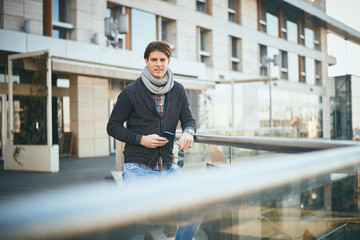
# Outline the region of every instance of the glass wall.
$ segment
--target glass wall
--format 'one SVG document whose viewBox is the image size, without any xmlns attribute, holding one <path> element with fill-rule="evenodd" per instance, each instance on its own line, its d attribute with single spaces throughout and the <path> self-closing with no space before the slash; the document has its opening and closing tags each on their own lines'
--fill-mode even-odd
<svg viewBox="0 0 360 240">
<path fill-rule="evenodd" d="M 268 135 L 270 126 L 269 121 L 269 90 L 267 85 L 256 83 L 246 84 L 224 84 L 216 85 L 215 89 L 205 91 L 200 94 L 199 109 L 199 118 L 198 125 L 200 130 L 213 131 L 217 134 L 246 135 Z M 272 90 L 272 112 L 274 128 L 277 130 L 275 135 L 285 137 L 322 138 L 322 105 L 321 96 L 308 93 L 301 93 L 294 91 L 281 90 L 274 87 Z M 244 124 L 247 122 L 255 122 L 259 122 L 251 126 L 260 126 L 255 129 L 251 129 Z M 257 109 L 251 113 L 246 110 L 246 105 L 251 105 L 251 109 Z M 256 90 L 257 94 L 250 97 L 246 93 Z M 234 92 L 234 97 L 229 93 Z"/>
<path fill-rule="evenodd" d="M 352 102 L 352 121 L 353 139 L 356 140 L 360 140 L 360 77 L 354 76 L 352 76 L 351 86 Z"/>
<path fill-rule="evenodd" d="M 291 129 L 291 134 L 289 131 L 287 137 L 292 137 L 317 138 L 322 137 L 322 112 L 321 99 L 318 95 L 286 91 L 284 90 L 273 89 L 272 93 L 273 105 L 272 112 L 274 128 L 286 128 Z M 269 127 L 269 90 L 265 88 L 259 89 L 258 94 L 260 101 L 259 109 L 260 125 L 262 127 Z"/>
<path fill-rule="evenodd" d="M 335 87 L 336 93 L 335 98 L 332 99 L 332 138 L 337 139 L 347 139 L 360 140 L 360 77 L 352 75 L 347 75 L 343 76 L 335 77 Z"/>
</svg>

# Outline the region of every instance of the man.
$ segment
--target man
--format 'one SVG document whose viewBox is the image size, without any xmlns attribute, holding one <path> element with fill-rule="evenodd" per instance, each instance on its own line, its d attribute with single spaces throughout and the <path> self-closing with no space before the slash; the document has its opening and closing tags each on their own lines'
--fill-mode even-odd
<svg viewBox="0 0 360 240">
<path fill-rule="evenodd" d="M 133 180 L 147 177 L 160 176 L 171 174 L 181 174 L 179 169 L 173 165 L 173 138 L 169 137 L 164 137 L 165 131 L 174 136 L 179 119 L 183 130 L 179 140 L 179 150 L 185 150 L 191 148 L 194 142 L 193 136 L 196 131 L 196 123 L 189 107 L 189 102 L 184 87 L 179 83 L 174 80 L 172 71 L 168 68 L 172 51 L 170 45 L 163 41 L 154 41 L 149 44 L 144 53 L 144 57 L 146 65 L 140 77 L 132 83 L 125 87 L 118 97 L 107 126 L 107 131 L 109 135 L 120 141 L 125 142 L 123 179 L 125 183 Z M 187 236 L 185 239 L 193 239 L 188 237 L 195 234 L 198 226 L 187 226 L 188 231 L 183 229 L 178 231 L 177 239 Z M 128 127 L 123 127 L 126 121 Z M 191 231 L 190 235 L 187 232 Z"/>
</svg>

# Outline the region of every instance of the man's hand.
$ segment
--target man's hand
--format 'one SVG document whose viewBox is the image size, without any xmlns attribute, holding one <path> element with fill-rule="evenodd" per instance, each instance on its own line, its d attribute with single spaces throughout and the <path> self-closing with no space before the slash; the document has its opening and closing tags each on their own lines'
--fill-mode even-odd
<svg viewBox="0 0 360 240">
<path fill-rule="evenodd" d="M 183 150 L 187 149 L 192 148 L 192 147 L 194 143 L 194 138 L 192 134 L 186 131 L 184 131 L 181 136 L 179 140 L 179 144 L 180 146 Z"/>
<path fill-rule="evenodd" d="M 152 134 L 150 135 L 146 135 L 142 136 L 140 143 L 142 145 L 148 148 L 156 148 L 164 145 L 169 142 L 168 141 L 165 137 L 160 137 L 160 136 L 156 134 Z"/>
</svg>

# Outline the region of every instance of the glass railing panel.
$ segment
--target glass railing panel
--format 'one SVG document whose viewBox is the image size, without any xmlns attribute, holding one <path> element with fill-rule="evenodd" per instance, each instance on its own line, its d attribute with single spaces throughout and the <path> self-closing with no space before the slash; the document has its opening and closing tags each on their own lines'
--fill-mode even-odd
<svg viewBox="0 0 360 240">
<path fill-rule="evenodd" d="M 250 161 L 240 161 L 224 167 L 204 167 L 184 168 L 184 176 L 172 176 L 131 183 L 124 185 L 113 184 L 84 186 L 66 190 L 40 194 L 32 197 L 2 203 L 0 207 L 0 239 L 44 239 L 79 239 L 91 239 L 97 237 L 103 239 L 126 239 L 139 233 L 147 234 L 155 239 L 163 239 L 174 236 L 178 227 L 191 223 L 202 221 L 194 239 L 306 239 L 338 236 L 342 237 L 346 235 L 346 239 L 359 239 L 360 206 L 359 191 L 360 146 L 353 146 L 299 154 L 284 154 L 263 158 L 257 158 Z M 207 162 L 209 157 L 205 153 L 202 162 Z"/>
</svg>

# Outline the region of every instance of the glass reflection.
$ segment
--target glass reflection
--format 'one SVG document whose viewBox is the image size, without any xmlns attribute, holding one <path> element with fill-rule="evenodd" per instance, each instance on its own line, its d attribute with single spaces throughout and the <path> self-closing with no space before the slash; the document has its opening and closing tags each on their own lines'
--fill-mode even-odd
<svg viewBox="0 0 360 240">
<path fill-rule="evenodd" d="M 314 49 L 314 31 L 312 29 L 306 28 L 305 29 L 305 46 L 309 48 Z"/>
<path fill-rule="evenodd" d="M 287 29 L 287 37 L 288 37 L 287 39 L 292 42 L 297 43 L 298 41 L 298 28 L 296 23 L 290 20 L 289 19 L 286 23 Z"/>
<path fill-rule="evenodd" d="M 278 37 L 279 35 L 279 24 L 278 17 L 275 15 L 271 13 L 267 12 L 266 15 L 267 32 L 270 36 L 271 35 Z"/>
</svg>

